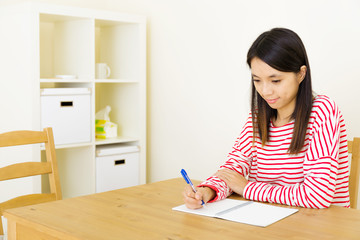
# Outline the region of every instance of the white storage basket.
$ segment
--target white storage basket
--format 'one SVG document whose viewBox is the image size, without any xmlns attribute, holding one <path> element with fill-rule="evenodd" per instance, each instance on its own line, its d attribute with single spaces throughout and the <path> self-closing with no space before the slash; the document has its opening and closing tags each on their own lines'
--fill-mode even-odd
<svg viewBox="0 0 360 240">
<path fill-rule="evenodd" d="M 41 128 L 52 127 L 54 135 L 54 141 L 56 145 L 64 144 L 83 143 L 91 141 L 91 103 L 90 98 L 91 90 L 88 88 L 48 88 L 44 89 L 41 89 Z"/>
</svg>

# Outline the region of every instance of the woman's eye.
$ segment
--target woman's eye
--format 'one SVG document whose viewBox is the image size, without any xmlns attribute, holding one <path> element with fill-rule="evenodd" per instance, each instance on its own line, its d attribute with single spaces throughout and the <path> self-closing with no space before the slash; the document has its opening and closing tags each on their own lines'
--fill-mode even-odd
<svg viewBox="0 0 360 240">
<path fill-rule="evenodd" d="M 282 80 L 272 80 L 273 83 L 278 83 Z"/>
<path fill-rule="evenodd" d="M 261 81 L 257 79 L 253 79 L 253 82 L 258 83 L 256 82 L 260 82 Z"/>
</svg>

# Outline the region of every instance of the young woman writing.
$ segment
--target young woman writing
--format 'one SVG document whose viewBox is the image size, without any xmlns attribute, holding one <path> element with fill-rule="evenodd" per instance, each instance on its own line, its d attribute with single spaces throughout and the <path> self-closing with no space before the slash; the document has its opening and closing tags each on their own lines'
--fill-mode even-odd
<svg viewBox="0 0 360 240">
<path fill-rule="evenodd" d="M 326 96 L 322 95 L 315 96 L 312 91 L 310 69 L 305 47 L 297 34 L 289 29 L 276 28 L 262 34 L 257 38 L 248 51 L 247 62 L 251 70 L 252 82 L 251 112 L 226 161 L 214 175 L 199 185 L 195 194 L 190 187 L 186 187 L 183 193 L 186 206 L 193 209 L 202 207 L 201 200 L 208 202 L 220 200 L 225 198 L 234 192 L 250 200 L 275 203 L 312 208 L 326 208 L 332 205 L 349 207 L 348 177 L 349 173 L 346 128 L 341 112 L 335 102 Z"/>
</svg>

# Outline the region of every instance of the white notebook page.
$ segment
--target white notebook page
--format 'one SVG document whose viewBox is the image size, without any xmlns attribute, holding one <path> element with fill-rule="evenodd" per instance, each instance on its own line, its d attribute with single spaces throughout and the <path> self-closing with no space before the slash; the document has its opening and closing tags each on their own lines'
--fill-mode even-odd
<svg viewBox="0 0 360 240">
<path fill-rule="evenodd" d="M 173 210 L 185 212 L 200 215 L 219 218 L 227 220 L 232 221 L 258 226 L 265 227 L 290 215 L 298 211 L 298 209 L 287 208 L 260 203 L 251 201 L 246 201 L 230 199 L 226 199 L 211 203 L 207 203 L 203 208 L 193 210 L 187 208 L 184 204 L 173 208 Z"/>
</svg>

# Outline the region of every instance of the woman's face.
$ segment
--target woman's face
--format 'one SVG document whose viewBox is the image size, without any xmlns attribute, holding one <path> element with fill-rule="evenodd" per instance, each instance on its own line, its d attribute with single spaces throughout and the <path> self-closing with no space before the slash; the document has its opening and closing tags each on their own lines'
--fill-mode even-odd
<svg viewBox="0 0 360 240">
<path fill-rule="evenodd" d="M 251 61 L 251 69 L 252 77 L 256 90 L 260 95 L 268 104 L 272 108 L 278 110 L 278 117 L 283 118 L 289 117 L 293 112 L 295 108 L 296 98 L 298 91 L 299 85 L 304 78 L 306 71 L 306 67 L 303 65 L 298 73 L 290 72 L 282 72 L 275 69 L 270 66 L 260 59 L 255 57 Z"/>
</svg>

